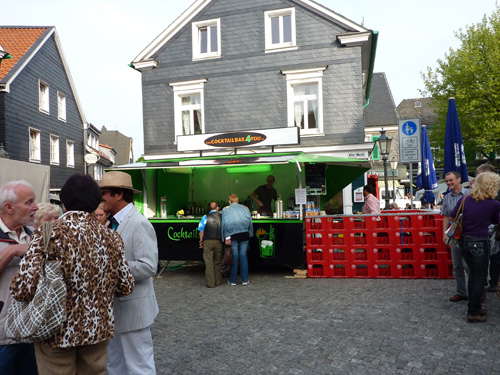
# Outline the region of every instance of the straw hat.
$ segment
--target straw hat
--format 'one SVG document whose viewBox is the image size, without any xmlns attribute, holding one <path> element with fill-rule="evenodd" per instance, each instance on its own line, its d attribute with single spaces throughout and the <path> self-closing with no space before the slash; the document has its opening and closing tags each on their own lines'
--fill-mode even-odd
<svg viewBox="0 0 500 375">
<path fill-rule="evenodd" d="M 141 193 L 141 191 L 134 189 L 132 183 L 132 179 L 130 175 L 124 172 L 114 171 L 110 172 L 107 172 L 103 174 L 100 184 L 100 189 L 114 188 L 127 189 L 132 190 L 134 194 Z"/>
</svg>

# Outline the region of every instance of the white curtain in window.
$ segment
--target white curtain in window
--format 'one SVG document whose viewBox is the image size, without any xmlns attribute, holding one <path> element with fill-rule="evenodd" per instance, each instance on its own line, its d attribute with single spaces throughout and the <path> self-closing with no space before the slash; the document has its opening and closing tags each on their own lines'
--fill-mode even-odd
<svg viewBox="0 0 500 375">
<path fill-rule="evenodd" d="M 311 100 L 308 102 L 309 108 L 309 114 L 310 114 L 314 115 L 307 118 L 309 119 L 308 124 L 308 128 L 317 128 L 318 118 L 318 104 L 317 100 Z"/>
</svg>

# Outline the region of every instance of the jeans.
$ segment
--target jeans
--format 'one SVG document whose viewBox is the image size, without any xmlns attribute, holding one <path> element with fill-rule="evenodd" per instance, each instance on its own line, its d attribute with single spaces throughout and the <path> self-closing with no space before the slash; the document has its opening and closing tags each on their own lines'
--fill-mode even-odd
<svg viewBox="0 0 500 375">
<path fill-rule="evenodd" d="M 231 268 L 230 275 L 230 283 L 236 283 L 237 279 L 238 267 L 238 263 L 240 270 L 240 274 L 242 282 L 248 282 L 249 278 L 248 261 L 247 256 L 247 252 L 249 241 L 237 241 L 231 240 L 231 244 L 234 262 L 234 264 Z"/>
<path fill-rule="evenodd" d="M 0 374 L 4 375 L 34 375 L 38 374 L 35 356 L 34 345 L 26 343 L 19 343 L 21 344 L 0 345 Z"/>
<path fill-rule="evenodd" d="M 450 246 L 452 259 L 453 269 L 453 274 L 456 281 L 456 287 L 457 285 L 456 293 L 462 296 L 467 297 L 467 293 L 466 280 L 465 273 L 469 274 L 469 269 L 465 263 L 462 254 L 462 250 L 460 246 L 456 243 L 450 242 Z"/>
<path fill-rule="evenodd" d="M 467 316 L 477 316 L 481 307 L 481 296 L 483 292 L 488 271 L 489 259 L 489 238 L 478 238 L 463 236 L 461 243 L 462 250 L 462 254 L 469 268 L 470 274 L 469 272 L 468 290 L 469 296 Z"/>
</svg>

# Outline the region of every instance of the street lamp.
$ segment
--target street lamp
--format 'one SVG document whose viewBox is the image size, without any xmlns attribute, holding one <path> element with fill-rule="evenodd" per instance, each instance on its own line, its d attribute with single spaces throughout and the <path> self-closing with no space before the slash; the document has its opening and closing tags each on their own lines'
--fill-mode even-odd
<svg viewBox="0 0 500 375">
<path fill-rule="evenodd" d="M 390 164 L 392 172 L 393 184 L 393 203 L 397 202 L 396 201 L 396 196 L 395 177 L 395 173 L 397 169 L 398 163 L 398 162 L 394 156 L 393 156 L 391 161 Z"/>
<path fill-rule="evenodd" d="M 380 137 L 378 138 L 379 148 L 380 153 L 382 156 L 384 168 L 384 172 L 385 194 L 385 210 L 390 210 L 389 197 L 388 189 L 387 168 L 387 164 L 388 156 L 390 152 L 392 138 L 388 137 L 385 133 L 385 130 L 382 128 Z"/>
</svg>

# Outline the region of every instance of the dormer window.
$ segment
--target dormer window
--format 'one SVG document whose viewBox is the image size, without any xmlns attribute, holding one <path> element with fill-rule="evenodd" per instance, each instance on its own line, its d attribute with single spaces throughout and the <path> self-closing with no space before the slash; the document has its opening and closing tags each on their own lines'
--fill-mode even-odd
<svg viewBox="0 0 500 375">
<path fill-rule="evenodd" d="M 415 101 L 415 105 L 416 109 L 417 107 L 421 107 L 421 102 L 419 101 Z"/>
<path fill-rule="evenodd" d="M 265 18 L 265 48 L 266 52 L 275 52 L 285 50 L 296 49 L 296 37 L 295 14 L 295 8 L 286 8 L 288 9 L 283 9 L 264 12 Z"/>
<path fill-rule="evenodd" d="M 193 60 L 212 58 L 219 58 L 221 55 L 221 42 L 220 19 L 216 19 L 212 20 L 202 21 L 192 23 L 192 38 Z"/>
</svg>

